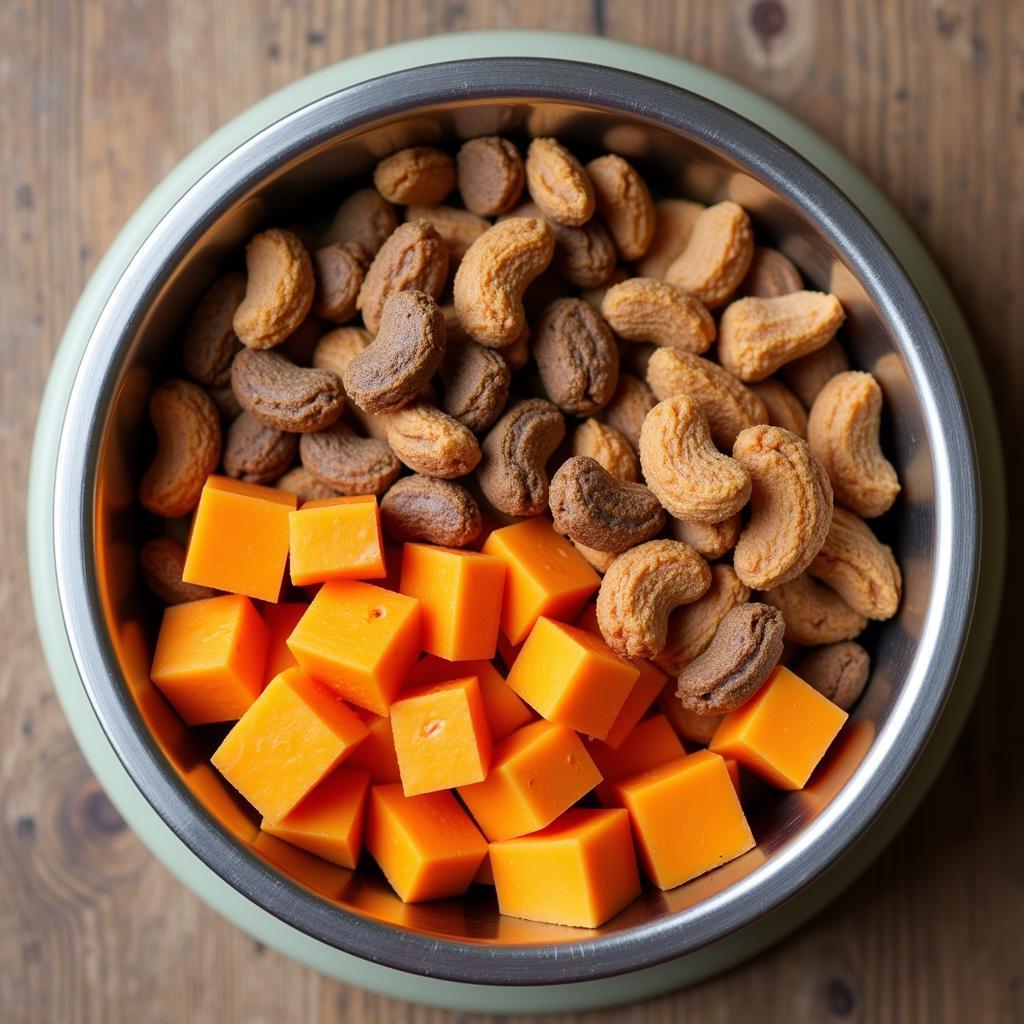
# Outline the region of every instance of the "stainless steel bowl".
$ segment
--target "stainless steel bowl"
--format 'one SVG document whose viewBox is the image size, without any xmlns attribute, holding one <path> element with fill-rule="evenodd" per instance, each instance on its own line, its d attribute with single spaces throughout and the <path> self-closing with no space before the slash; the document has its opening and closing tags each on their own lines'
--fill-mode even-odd
<svg viewBox="0 0 1024 1024">
<path fill-rule="evenodd" d="M 585 64 L 524 58 L 495 58 L 434 65 L 396 73 L 337 92 L 275 123 L 236 149 L 185 193 L 143 244 L 109 297 L 86 348 L 74 384 L 59 444 L 53 521 L 59 597 L 71 650 L 102 728 L 138 788 L 177 835 L 208 865 L 255 904 L 328 945 L 401 970 L 455 981 L 519 985 L 571 982 L 636 971 L 707 946 L 775 910 L 836 863 L 873 822 L 907 776 L 946 701 L 964 645 L 978 581 L 979 538 L 978 477 L 972 437 L 958 385 L 935 325 L 903 269 L 853 205 L 821 174 L 759 127 L 694 94 L 632 74 Z M 874 670 L 869 689 L 828 758 L 804 792 L 774 795 L 752 814 L 758 848 L 728 866 L 669 892 L 649 891 L 603 928 L 588 932 L 501 918 L 489 892 L 474 892 L 464 900 L 405 906 L 374 871 L 337 869 L 259 834 L 255 817 L 206 763 L 218 731 L 185 729 L 147 678 L 157 611 L 136 580 L 135 555 L 146 525 L 133 493 L 151 444 L 144 406 L 153 380 L 174 365 L 174 346 L 193 301 L 254 230 L 295 217 L 313 200 L 337 200 L 385 154 L 414 143 L 446 143 L 495 130 L 512 136 L 557 135 L 585 154 L 617 151 L 636 163 L 661 190 L 710 201 L 730 196 L 751 211 L 760 235 L 789 254 L 812 285 L 837 293 L 849 314 L 843 337 L 855 364 L 877 375 L 886 395 L 886 445 L 905 486 L 899 507 L 880 525 L 904 567 L 905 593 L 899 616 L 873 631 Z"/>
</svg>

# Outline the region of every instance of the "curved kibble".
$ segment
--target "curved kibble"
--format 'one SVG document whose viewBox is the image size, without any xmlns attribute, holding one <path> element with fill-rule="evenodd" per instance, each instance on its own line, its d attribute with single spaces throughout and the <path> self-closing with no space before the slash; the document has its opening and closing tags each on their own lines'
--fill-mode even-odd
<svg viewBox="0 0 1024 1024">
<path fill-rule="evenodd" d="M 300 505 L 308 501 L 332 499 L 339 496 L 337 491 L 317 479 L 303 466 L 299 465 L 287 471 L 273 481 L 273 485 L 276 489 L 296 495 Z"/>
<path fill-rule="evenodd" d="M 489 217 L 504 214 L 514 207 L 519 200 L 525 185 L 525 168 L 519 152 L 510 141 L 499 136 L 485 136 L 472 139 L 462 145 L 456 157 L 459 192 L 467 209 L 480 216 Z"/>
<path fill-rule="evenodd" d="M 680 199 L 663 199 L 654 204 L 655 226 L 653 237 L 644 255 L 636 264 L 636 275 L 645 278 L 664 278 L 668 268 L 685 249 L 696 223 L 697 218 L 704 209 L 702 204 Z"/>
<path fill-rule="evenodd" d="M 618 382 L 619 360 L 614 335 L 600 315 L 580 298 L 557 299 L 545 308 L 535 328 L 531 349 L 547 396 L 563 411 L 576 415 L 588 415 L 597 411 L 610 401 Z"/>
<path fill-rule="evenodd" d="M 870 677 L 870 658 L 867 652 L 860 644 L 853 641 L 845 641 L 812 649 L 803 655 L 793 668 L 796 674 L 843 710 L 849 711 L 861 696 Z"/>
<path fill-rule="evenodd" d="M 225 473 L 230 477 L 252 483 L 265 484 L 277 480 L 297 459 L 300 436 L 296 433 L 283 431 L 268 425 L 249 412 L 242 412 L 228 428 L 224 444 L 223 461 Z"/>
<path fill-rule="evenodd" d="M 766 421 L 762 420 L 754 422 L 766 422 L 785 429 L 806 441 L 807 434 L 807 411 L 796 394 L 780 381 L 772 377 L 750 385 L 750 390 L 762 401 L 768 417 Z"/>
<path fill-rule="evenodd" d="M 551 479 L 549 501 L 555 529 L 577 543 L 601 552 L 617 554 L 649 539 L 659 532 L 664 523 L 664 512 L 654 495 L 644 485 L 623 482 L 612 476 L 596 460 L 583 456 L 573 456 L 562 464 Z"/>
<path fill-rule="evenodd" d="M 738 513 L 720 522 L 712 524 L 671 519 L 669 525 L 669 531 L 674 539 L 688 544 L 706 559 L 711 560 L 720 558 L 734 547 L 739 537 L 742 526 L 742 516 Z"/>
<path fill-rule="evenodd" d="M 597 598 L 596 608 L 599 627 L 606 642 L 617 654 L 626 657 L 654 658 L 664 647 L 669 615 L 676 607 L 698 600 L 710 587 L 711 575 L 706 562 L 687 545 L 672 540 L 653 540 L 630 549 L 619 555 L 605 573 Z"/>
<path fill-rule="evenodd" d="M 646 252 L 654 235 L 655 225 L 654 206 L 646 184 L 634 167 L 618 155 L 608 154 L 590 161 L 585 168 L 594 188 L 596 210 L 611 232 L 620 258 L 624 261 L 638 260 Z"/>
<path fill-rule="evenodd" d="M 483 218 L 469 211 L 443 205 L 435 206 L 408 206 L 404 217 L 408 221 L 422 219 L 432 224 L 448 248 L 450 266 L 455 267 L 462 259 L 472 243 L 490 227 L 490 223 Z"/>
<path fill-rule="evenodd" d="M 576 456 L 585 456 L 593 459 L 615 478 L 628 483 L 636 483 L 639 479 L 639 462 L 633 447 L 623 434 L 611 426 L 589 417 L 577 427 L 573 434 L 571 442 L 571 455 Z"/>
<path fill-rule="evenodd" d="M 595 208 L 595 197 L 592 183 L 581 163 L 564 147 L 553 138 L 536 138 L 530 144 L 525 165 L 527 188 L 531 198 L 538 204 L 546 218 L 572 226 L 579 226 L 590 220 Z"/>
<path fill-rule="evenodd" d="M 630 278 L 611 286 L 605 293 L 601 303 L 601 313 L 618 336 L 628 341 L 647 343 L 694 353 L 702 353 L 710 347 L 716 332 L 714 320 L 700 301 L 680 288 L 665 281 L 642 278 Z"/>
<path fill-rule="evenodd" d="M 235 311 L 233 318 L 233 330 L 241 342 L 250 348 L 265 349 L 279 344 L 299 326 L 309 313 L 313 301 L 315 286 L 312 262 L 306 249 L 294 233 L 281 229 L 271 229 L 254 236 L 246 247 L 247 284 L 244 298 Z"/>
<path fill-rule="evenodd" d="M 482 457 L 477 473 L 477 478 L 484 495 L 495 508 L 507 515 L 520 516 L 539 515 L 548 505 L 549 483 L 545 467 L 546 462 L 564 438 L 565 424 L 563 416 L 553 404 L 541 399 L 528 399 L 515 404 L 498 420 L 481 445 Z"/>
<path fill-rule="evenodd" d="M 482 529 L 482 517 L 476 501 L 464 487 L 450 481 L 422 475 L 412 475 L 397 480 L 382 498 L 380 504 L 382 526 L 386 534 L 397 542 L 420 541 L 450 547 L 463 547 L 475 542 Z"/>
<path fill-rule="evenodd" d="M 316 431 L 332 424 L 342 413 L 345 403 L 345 395 L 340 378 L 331 370 L 299 367 L 278 352 L 247 349 L 238 353 L 232 366 L 231 383 L 241 407 L 265 424 L 280 431 L 300 433 Z"/>
<path fill-rule="evenodd" d="M 242 346 L 233 329 L 233 317 L 246 292 L 246 277 L 239 273 L 230 273 L 217 280 L 201 298 L 189 322 L 183 342 L 183 360 L 186 372 L 194 379 L 210 388 L 221 388 L 229 384 L 232 359 Z"/>
<path fill-rule="evenodd" d="M 344 323 L 356 316 L 358 295 L 363 283 L 368 258 L 364 250 L 355 244 L 339 244 L 335 243 L 318 249 L 312 256 L 316 289 L 314 298 L 313 311 L 317 316 L 335 323 Z"/>
<path fill-rule="evenodd" d="M 849 370 L 849 361 L 845 350 L 836 337 L 822 347 L 807 355 L 785 364 L 779 372 L 789 386 L 795 392 L 806 409 L 810 409 L 817 395 L 829 380 L 838 374 Z"/>
<path fill-rule="evenodd" d="M 140 481 L 139 500 L 146 509 L 165 518 L 174 518 L 191 512 L 197 504 L 207 477 L 214 472 L 220 459 L 222 438 L 218 412 L 211 399 L 199 386 L 183 380 L 172 380 L 161 385 L 153 391 L 148 404 L 149 416 L 157 435 L 157 452 Z"/>
<path fill-rule="evenodd" d="M 745 430 L 736 438 L 732 457 L 745 468 L 752 482 L 750 518 L 736 545 L 733 562 L 740 579 L 753 589 L 768 590 L 802 574 L 823 545 L 831 521 L 833 500 L 827 476 L 806 442 L 779 427 L 759 425 Z"/>
<path fill-rule="evenodd" d="M 696 401 L 685 395 L 678 395 L 658 403 L 644 421 L 640 439 L 640 457 L 644 478 L 665 509 L 676 519 L 707 523 L 718 523 L 738 513 L 751 497 L 751 481 L 747 470 L 737 462 L 716 450 L 710 435 L 707 420 Z"/>
<path fill-rule="evenodd" d="M 460 323 L 469 336 L 486 347 L 499 348 L 513 343 L 527 325 L 522 297 L 527 285 L 547 268 L 554 253 L 554 237 L 546 221 L 538 218 L 509 218 L 492 226 L 472 244 L 460 264 L 454 280 L 453 296 Z"/>
<path fill-rule="evenodd" d="M 900 569 L 889 547 L 881 543 L 864 520 L 838 505 L 833 511 L 831 524 L 823 546 L 808 568 L 809 573 L 832 588 L 856 611 L 870 619 L 883 620 L 891 618 L 898 609 L 902 586 Z"/>
<path fill-rule="evenodd" d="M 753 256 L 753 236 L 749 217 L 739 205 L 730 200 L 706 208 L 697 216 L 687 246 L 665 271 L 665 279 L 699 299 L 708 309 L 717 309 L 726 303 L 746 275 Z"/>
<path fill-rule="evenodd" d="M 851 608 L 829 587 L 818 582 L 805 572 L 787 582 L 762 593 L 761 600 L 779 609 L 785 619 L 785 641 L 803 646 L 814 646 L 849 640 L 859 635 L 867 625 L 867 619 Z"/>
<path fill-rule="evenodd" d="M 411 147 L 399 151 L 380 161 L 374 171 L 374 185 L 384 199 L 397 205 L 423 205 L 432 206 L 440 203 L 456 186 L 456 170 L 454 160 L 444 151 L 431 147 Z"/>
<path fill-rule="evenodd" d="M 765 247 L 756 247 L 747 274 L 739 288 L 739 295 L 769 298 L 803 290 L 802 278 L 795 265 L 782 253 L 776 249 Z"/>
<path fill-rule="evenodd" d="M 604 421 L 626 438 L 635 450 L 639 449 L 641 431 L 645 420 L 650 411 L 656 406 L 657 400 L 645 382 L 631 374 L 620 373 L 618 385 L 612 398 L 601 414 Z"/>
<path fill-rule="evenodd" d="M 500 352 L 481 346 L 458 331 L 448 335 L 445 355 L 440 368 L 440 375 L 444 385 L 444 411 L 474 432 L 486 430 L 499 417 L 507 402 L 511 380 L 511 370 Z"/>
<path fill-rule="evenodd" d="M 139 555 L 139 566 L 146 586 L 164 605 L 175 605 L 216 596 L 218 592 L 208 587 L 182 582 L 182 575 L 186 554 L 182 545 L 170 538 L 162 537 L 149 540 L 143 546 Z"/>
<path fill-rule="evenodd" d="M 747 382 L 763 380 L 787 363 L 821 348 L 829 342 L 845 319 L 845 313 L 838 299 L 833 294 L 811 291 L 801 291 L 770 298 L 747 297 L 731 303 L 723 312 L 719 326 L 718 356 L 722 365 L 740 379 Z"/>
<path fill-rule="evenodd" d="M 777 664 L 782 653 L 784 625 L 782 616 L 777 609 L 766 604 L 750 603 L 733 608 L 722 619 L 710 644 L 703 653 L 681 669 L 678 677 L 676 695 L 687 709 L 699 714 L 717 715 L 727 713 L 741 706 L 757 693 Z"/>
<path fill-rule="evenodd" d="M 761 399 L 726 370 L 705 358 L 673 349 L 658 349 L 651 355 L 647 369 L 647 381 L 655 396 L 661 401 L 683 393 L 699 404 L 707 419 L 712 439 L 718 447 L 730 450 L 740 430 L 767 420 L 767 411 Z"/>
<path fill-rule="evenodd" d="M 389 445 L 397 457 L 415 472 L 430 476 L 449 479 L 463 476 L 475 469 L 481 458 L 481 452 L 476 438 L 469 429 L 433 405 L 416 401 L 386 415 L 387 435 Z"/>
<path fill-rule="evenodd" d="M 367 329 L 374 334 L 379 333 L 384 305 L 393 294 L 405 291 L 421 291 L 435 299 L 441 294 L 447 280 L 449 267 L 448 248 L 433 225 L 423 219 L 404 223 L 397 227 L 380 248 L 366 273 L 357 303 Z"/>
<path fill-rule="evenodd" d="M 838 502 L 864 518 L 874 518 L 889 510 L 900 491 L 900 486 L 895 469 L 882 453 L 879 438 L 882 401 L 881 389 L 870 372 L 848 371 L 832 377 L 815 399 L 808 420 L 808 440 L 814 452 L 824 465 Z"/>
<path fill-rule="evenodd" d="M 323 240 L 324 244 L 337 243 L 343 244 L 350 243 L 360 246 L 365 253 L 372 258 L 398 226 L 398 217 L 394 206 L 385 200 L 375 188 L 364 188 L 353 193 L 341 203 Z"/>
<path fill-rule="evenodd" d="M 437 370 L 445 353 L 445 332 L 443 315 L 431 295 L 418 291 L 403 291 L 390 295 L 382 309 L 379 332 L 371 343 L 349 361 L 342 378 L 345 390 L 354 403 L 367 412 L 377 414 L 392 412 L 413 401 Z"/>
<path fill-rule="evenodd" d="M 336 423 L 331 427 L 319 432 L 301 435 L 299 448 L 302 465 L 317 479 L 343 495 L 381 494 L 389 488 L 401 472 L 401 464 L 385 441 L 360 437 L 349 427 L 341 423 Z"/>
</svg>

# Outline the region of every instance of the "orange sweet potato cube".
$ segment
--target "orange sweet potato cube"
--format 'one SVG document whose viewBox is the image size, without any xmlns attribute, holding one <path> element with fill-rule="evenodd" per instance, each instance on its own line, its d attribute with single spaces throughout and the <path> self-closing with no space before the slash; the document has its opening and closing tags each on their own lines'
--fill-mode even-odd
<svg viewBox="0 0 1024 1024">
<path fill-rule="evenodd" d="M 605 738 L 639 677 L 639 669 L 613 653 L 601 639 L 586 631 L 542 616 L 532 630 L 509 673 L 507 683 L 521 698 L 547 720 L 563 724 L 596 738 Z"/>
<path fill-rule="evenodd" d="M 755 696 L 742 706 L 723 717 L 708 748 L 731 758 L 776 786 L 791 790 L 802 789 L 848 717 L 846 713 L 784 666 L 778 666 Z"/>
<path fill-rule="evenodd" d="M 401 778 L 394 742 L 390 718 L 380 716 L 361 708 L 355 708 L 356 712 L 367 727 L 369 734 L 346 761 L 346 767 L 362 770 L 368 773 L 373 784 L 382 784 L 400 782 Z"/>
<path fill-rule="evenodd" d="M 297 506 L 297 496 L 280 490 L 211 474 L 204 486 L 193 520 L 182 577 L 184 581 L 276 603 L 280 595 L 288 556 L 289 537 L 288 516 Z"/>
<path fill-rule="evenodd" d="M 322 582 L 331 579 L 379 579 L 386 576 L 379 509 L 375 495 L 364 495 L 308 501 L 289 515 L 289 564 L 292 583 L 299 586 Z"/>
<path fill-rule="evenodd" d="M 702 750 L 686 757 L 612 783 L 611 789 L 615 802 L 629 810 L 634 835 L 646 873 L 660 889 L 670 889 L 733 859 L 755 846 L 754 840 L 723 759 L 717 754 Z"/>
<path fill-rule="evenodd" d="M 410 796 L 481 782 L 487 775 L 491 756 L 491 738 L 477 679 L 471 676 L 404 691 L 391 707 L 391 723 L 404 794 Z"/>
<path fill-rule="evenodd" d="M 640 894 L 640 884 L 627 813 L 621 809 L 576 809 L 568 810 L 553 823 L 530 835 L 489 844 L 489 855 L 500 912 L 508 916 L 577 927 L 596 928 L 614 916 Z"/>
<path fill-rule="evenodd" d="M 420 652 L 420 613 L 416 599 L 362 582 L 333 579 L 322 586 L 289 638 L 288 645 L 299 664 L 313 677 L 331 687 L 342 697 L 379 715 L 387 715 L 391 703 Z"/>
<path fill-rule="evenodd" d="M 266 683 L 286 669 L 294 667 L 298 664 L 287 645 L 288 638 L 307 608 L 308 604 L 299 602 L 285 602 L 278 604 L 264 604 L 259 611 L 268 628 L 268 647 L 264 675 Z"/>
<path fill-rule="evenodd" d="M 592 740 L 586 744 L 588 752 L 597 766 L 604 780 L 596 789 L 597 796 L 604 805 L 613 805 L 615 801 L 610 785 L 618 780 L 684 757 L 686 752 L 677 735 L 664 715 L 657 714 L 639 723 L 617 748 L 609 747 L 604 741 Z"/>
<path fill-rule="evenodd" d="M 236 720 L 247 710 L 263 689 L 269 631 L 248 596 L 226 595 L 167 607 L 164 612 L 151 669 L 151 678 L 186 723 L 193 725 Z"/>
<path fill-rule="evenodd" d="M 416 902 L 460 895 L 468 888 L 487 852 L 487 842 L 450 792 L 445 791 L 406 797 L 400 784 L 372 786 L 365 845 L 384 873 L 392 887 L 404 902 Z"/>
<path fill-rule="evenodd" d="M 457 789 L 459 794 L 483 832 L 492 841 L 512 838 L 543 828 L 600 782 L 601 776 L 579 737 L 569 728 L 544 721 L 537 721 L 523 727 L 506 738 L 494 751 L 491 769 L 484 781 Z"/>
<path fill-rule="evenodd" d="M 286 670 L 272 681 L 226 736 L 210 760 L 231 785 L 270 822 L 279 822 L 366 737 L 367 727 L 333 692 L 318 684 L 299 668 Z"/>
<path fill-rule="evenodd" d="M 422 619 L 422 646 L 425 651 L 451 661 L 493 658 L 495 651 L 504 588 L 505 566 L 499 558 L 473 551 L 459 550 L 417 543 L 405 543 L 399 591 L 419 600 Z"/>
<path fill-rule="evenodd" d="M 511 645 L 521 644 L 541 615 L 563 620 L 574 619 L 588 598 L 599 588 L 599 576 L 567 540 L 556 532 L 548 518 L 540 516 L 492 531 L 482 550 L 501 559 L 507 567 L 501 614 L 501 628 Z"/>
<path fill-rule="evenodd" d="M 290 812 L 278 822 L 264 820 L 260 826 L 266 832 L 331 862 L 347 868 L 355 868 L 361 849 L 369 785 L 368 773 L 343 767 L 334 771 L 321 782 Z"/>
</svg>

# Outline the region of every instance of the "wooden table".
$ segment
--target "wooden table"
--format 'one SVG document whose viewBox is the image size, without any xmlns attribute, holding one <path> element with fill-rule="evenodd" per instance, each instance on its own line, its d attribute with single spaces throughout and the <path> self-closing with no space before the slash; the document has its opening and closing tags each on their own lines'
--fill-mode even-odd
<svg viewBox="0 0 1024 1024">
<path fill-rule="evenodd" d="M 82 4 L 6 1 L 0 5 L 0 518 L 0 952 L 0 1019 L 6 1023 L 245 1021 L 441 1022 L 450 1015 L 370 996 L 328 980 L 260 946 L 212 913 L 169 875 L 131 834 L 89 774 L 61 715 L 40 655 L 28 602 L 24 545 L 24 493 L 33 422 L 51 356 L 78 293 L 116 231 L 158 180 L 211 130 L 274 88 L 335 60 L 395 41 L 448 30 L 499 27 L 544 27 L 600 33 L 670 51 L 728 74 L 776 99 L 848 153 L 896 201 L 936 254 L 974 324 L 1016 463 L 1024 420 L 1024 5 L 1017 0 L 822 0 L 592 0 L 512 0 L 207 3 L 202 0 L 107 0 Z M 716 980 L 649 1004 L 578 1019 L 639 1022 L 829 1020 L 982 1022 L 1024 1020 L 1024 804 L 1019 757 L 1024 692 L 1012 614 L 1007 609 L 986 685 L 956 755 L 901 837 L 841 899 L 778 948 Z M 1018 508 L 1023 493 L 1015 476 L 1011 492 Z"/>
</svg>

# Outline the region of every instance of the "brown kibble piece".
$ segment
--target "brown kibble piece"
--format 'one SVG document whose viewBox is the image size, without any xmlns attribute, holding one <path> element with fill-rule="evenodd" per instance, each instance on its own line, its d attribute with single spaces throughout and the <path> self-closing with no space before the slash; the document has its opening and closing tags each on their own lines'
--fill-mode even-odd
<svg viewBox="0 0 1024 1024">
<path fill-rule="evenodd" d="M 359 246 L 372 258 L 398 226 L 398 217 L 394 206 L 385 200 L 375 188 L 365 188 L 352 193 L 338 208 L 332 223 L 323 240 L 324 244 L 337 243 L 342 244 L 351 243 Z"/>
<path fill-rule="evenodd" d="M 805 571 L 790 581 L 761 593 L 761 599 L 779 609 L 785 620 L 785 641 L 804 646 L 814 646 L 852 639 L 862 632 L 868 620 L 853 609 L 829 587 L 815 580 Z"/>
<path fill-rule="evenodd" d="M 641 429 L 648 414 L 658 402 L 647 384 L 638 378 L 628 373 L 620 373 L 618 384 L 611 400 L 602 412 L 603 421 L 615 429 L 625 437 L 635 450 L 639 449 Z"/>
<path fill-rule="evenodd" d="M 468 211 L 444 205 L 434 206 L 416 206 L 408 206 L 405 215 L 406 222 L 421 219 L 432 224 L 448 248 L 450 267 L 457 266 L 473 242 L 491 226 L 487 220 Z"/>
<path fill-rule="evenodd" d="M 186 553 L 181 544 L 167 536 L 149 540 L 143 546 L 139 555 L 139 564 L 143 579 L 148 589 L 165 605 L 175 605 L 216 596 L 218 592 L 208 587 L 182 582 L 182 575 Z"/>
<path fill-rule="evenodd" d="M 298 456 L 299 434 L 284 431 L 268 425 L 249 412 L 243 412 L 228 428 L 224 444 L 223 462 L 225 473 L 230 477 L 252 483 L 265 484 L 277 480 L 293 463 Z"/>
<path fill-rule="evenodd" d="M 723 717 L 719 715 L 699 715 L 685 708 L 676 697 L 676 679 L 671 679 L 663 688 L 657 699 L 658 704 L 669 719 L 673 727 L 682 738 L 698 746 L 707 746 L 711 741 Z"/>
<path fill-rule="evenodd" d="M 519 152 L 511 142 L 499 136 L 483 136 L 464 143 L 457 155 L 458 188 L 467 209 L 480 216 L 491 217 L 506 213 L 516 205 L 525 185 L 525 168 Z"/>
<path fill-rule="evenodd" d="M 780 374 L 801 400 L 806 409 L 810 409 L 817 395 L 829 380 L 838 374 L 849 370 L 849 361 L 844 348 L 837 338 L 833 338 L 823 347 L 809 354 L 784 365 Z"/>
<path fill-rule="evenodd" d="M 702 353 L 710 347 L 716 332 L 714 320 L 700 301 L 680 288 L 661 280 L 641 278 L 629 278 L 607 290 L 601 303 L 601 312 L 618 336 L 630 342 L 645 342 L 693 353 Z"/>
<path fill-rule="evenodd" d="M 189 322 L 183 342 L 183 359 L 186 372 L 194 379 L 212 389 L 225 387 L 230 381 L 231 363 L 241 344 L 233 329 L 233 317 L 245 294 L 247 284 L 243 274 L 229 273 L 216 281 L 201 298 Z"/>
<path fill-rule="evenodd" d="M 247 349 L 238 353 L 232 366 L 231 383 L 242 408 L 269 426 L 282 431 L 302 433 L 320 430 L 334 422 L 344 410 L 345 396 L 340 378 L 330 370 L 299 367 L 278 352 Z"/>
<path fill-rule="evenodd" d="M 385 415 L 388 443 L 395 454 L 406 466 L 423 475 L 449 479 L 463 476 L 475 469 L 481 458 L 481 451 L 476 438 L 468 428 L 433 405 L 416 401 Z"/>
<path fill-rule="evenodd" d="M 353 318 L 357 311 L 356 304 L 363 281 L 368 260 L 367 253 L 360 247 L 348 242 L 348 244 L 334 244 L 320 248 L 314 253 L 313 262 L 316 287 L 313 310 L 316 315 L 335 323 L 343 323 Z"/>
<path fill-rule="evenodd" d="M 776 249 L 765 247 L 755 247 L 748 273 L 739 287 L 739 295 L 767 298 L 774 297 L 803 290 L 803 283 L 799 272 L 793 263 L 782 253 Z"/>
<path fill-rule="evenodd" d="M 655 228 L 654 206 L 647 185 L 633 166 L 617 154 L 608 154 L 590 161 L 585 169 L 591 180 L 595 194 L 596 210 L 610 231 L 620 258 L 624 261 L 633 261 L 643 256 L 651 242 Z"/>
<path fill-rule="evenodd" d="M 742 526 L 742 516 L 738 513 L 718 523 L 711 524 L 697 522 L 686 522 L 672 518 L 669 522 L 669 531 L 674 539 L 688 544 L 707 560 L 720 558 L 734 547 L 740 534 Z"/>
<path fill-rule="evenodd" d="M 279 476 L 273 483 L 274 487 L 285 492 L 295 494 L 298 498 L 300 505 L 308 501 L 332 499 L 339 496 L 337 491 L 323 483 L 311 474 L 308 469 L 301 465 L 296 466 Z"/>
<path fill-rule="evenodd" d="M 448 335 L 445 355 L 440 368 L 440 375 L 444 385 L 443 407 L 446 412 L 472 431 L 480 432 L 491 426 L 501 413 L 507 402 L 512 373 L 503 356 L 504 350 L 497 351 L 479 345 L 458 330 Z"/>
<path fill-rule="evenodd" d="M 768 416 L 767 422 L 785 429 L 806 441 L 807 431 L 807 411 L 796 394 L 780 381 L 772 377 L 750 385 L 750 389 L 762 401 Z"/>
<path fill-rule="evenodd" d="M 590 220 L 595 208 L 595 197 L 592 183 L 581 163 L 564 147 L 553 138 L 536 138 L 530 144 L 525 165 L 527 185 L 530 196 L 542 210 L 546 218 L 572 226 L 579 226 Z"/>
<path fill-rule="evenodd" d="M 794 668 L 796 674 L 843 710 L 849 711 L 862 695 L 870 676 L 870 658 L 867 652 L 860 644 L 853 641 L 845 641 L 815 648 L 808 651 L 798 660 Z"/>
<path fill-rule="evenodd" d="M 387 535 L 397 542 L 422 541 L 447 547 L 464 547 L 474 542 L 482 531 L 482 518 L 477 502 L 465 488 L 451 481 L 420 475 L 413 475 L 398 479 L 381 499 L 380 508 L 382 527 Z"/>
<path fill-rule="evenodd" d="M 585 456 L 595 460 L 616 479 L 632 484 L 639 480 L 639 462 L 631 444 L 620 431 L 593 418 L 588 418 L 575 429 L 571 442 L 571 455 L 576 456 Z"/>
<path fill-rule="evenodd" d="M 380 161 L 374 171 L 374 185 L 385 200 L 398 205 L 416 205 L 433 206 L 441 203 L 448 194 L 454 190 L 456 182 L 456 172 L 454 160 L 446 153 L 436 148 L 420 146 L 403 149 Z"/>
<path fill-rule="evenodd" d="M 669 266 L 685 250 L 698 217 L 705 208 L 701 204 L 681 199 L 664 199 L 654 204 L 655 228 L 652 240 L 643 256 L 636 264 L 637 276 L 648 278 L 664 278 Z"/>
<path fill-rule="evenodd" d="M 339 422 L 320 432 L 300 435 L 300 457 L 303 465 L 316 478 L 342 495 L 381 494 L 389 488 L 401 472 L 401 464 L 385 441 L 360 437 L 349 427 Z"/>
</svg>

